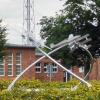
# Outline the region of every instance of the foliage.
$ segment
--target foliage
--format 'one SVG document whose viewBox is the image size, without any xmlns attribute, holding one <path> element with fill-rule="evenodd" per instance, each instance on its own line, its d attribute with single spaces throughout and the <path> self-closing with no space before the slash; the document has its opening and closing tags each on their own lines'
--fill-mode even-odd
<svg viewBox="0 0 100 100">
<path fill-rule="evenodd" d="M 54 43 L 55 44 L 61 41 L 65 38 L 67 38 L 70 33 L 71 33 L 72 25 L 70 24 L 66 25 L 64 22 L 64 21 L 66 17 L 62 15 L 56 15 L 56 18 L 50 17 L 51 18 L 43 17 L 43 19 L 41 19 L 40 24 L 42 25 L 41 32 L 41 37 L 43 38 L 47 38 L 46 46 L 47 45 L 51 46 L 49 45 L 52 43 Z M 67 65 L 65 64 L 70 65 L 70 62 L 72 66 L 73 62 L 74 61 L 69 60 L 73 58 L 71 55 L 71 53 L 69 53 L 69 49 L 65 47 L 66 48 L 63 48 L 55 53 L 56 54 L 51 55 L 57 59 L 62 59 L 62 60 L 65 67 Z"/>
<path fill-rule="evenodd" d="M 7 35 L 6 31 L 6 27 L 3 27 L 2 24 L 2 20 L 0 20 L 0 58 L 2 58 L 3 57 L 5 53 L 5 49 L 6 39 L 6 33 Z"/>
<path fill-rule="evenodd" d="M 89 43 L 93 46 L 89 49 L 93 55 L 94 57 L 95 55 L 95 54 L 99 52 L 100 53 L 99 49 L 100 45 L 100 0 L 66 0 L 64 5 L 64 9 L 61 10 L 59 15 L 57 13 L 55 17 L 48 17 L 44 16 L 40 21 L 41 29 L 41 37 L 45 39 L 46 39 L 46 44 L 50 46 L 51 43 L 53 43 L 55 44 L 65 39 L 66 38 L 68 38 L 69 34 L 80 35 L 90 34 L 90 36 L 92 39 L 91 43 Z M 63 63 L 65 67 L 72 66 L 77 64 L 77 59 L 79 58 L 83 59 L 81 58 L 85 55 L 84 59 L 85 58 L 89 58 L 84 51 L 80 50 L 79 49 L 72 53 L 71 54 L 69 50 L 66 46 L 66 48 L 63 48 L 54 54 L 52 56 L 56 58 L 57 59 L 62 59 Z M 88 60 L 83 63 L 87 63 L 84 65 L 87 65 Z"/>
<path fill-rule="evenodd" d="M 67 0 L 65 4 L 66 8 L 65 6 L 64 13 L 67 14 L 67 19 L 70 19 L 70 23 L 74 24 L 73 25 L 74 34 L 78 35 L 77 34 L 83 35 L 86 34 L 90 34 L 90 35 L 92 39 L 92 43 L 91 41 L 92 47 L 91 49 L 90 47 L 90 49 L 93 55 L 94 53 L 95 55 L 96 50 L 100 49 L 99 48 L 100 42 L 100 6 L 98 5 L 100 1 L 98 0 Z"/>
<path fill-rule="evenodd" d="M 2 84 L 0 84 L 1 91 L 0 92 L 0 100 L 100 100 L 100 81 L 91 81 L 92 86 L 93 87 L 89 88 L 82 84 L 79 86 L 77 90 L 73 91 L 72 92 L 71 87 L 76 86 L 78 83 L 78 81 L 71 81 L 66 83 L 60 82 L 49 82 L 47 83 L 43 82 L 43 83 L 39 81 L 35 80 L 31 81 L 27 81 L 23 80 L 24 81 L 18 81 L 12 91 L 7 91 L 7 87 L 8 87 L 10 81 L 2 81 L 1 79 L 0 83 L 4 83 Z M 4 85 L 4 88 L 1 88 L 1 85 Z M 5 88 L 6 85 L 6 90 Z"/>
</svg>

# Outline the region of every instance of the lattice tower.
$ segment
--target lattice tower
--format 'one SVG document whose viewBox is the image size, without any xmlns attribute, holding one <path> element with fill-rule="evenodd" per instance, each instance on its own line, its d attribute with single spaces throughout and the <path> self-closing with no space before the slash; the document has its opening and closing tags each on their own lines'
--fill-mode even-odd
<svg viewBox="0 0 100 100">
<path fill-rule="evenodd" d="M 23 44 L 30 45 L 31 45 L 31 43 L 29 39 L 31 36 L 33 38 L 34 37 L 35 23 L 34 9 L 34 0 L 23 0 L 23 29 L 22 38 Z"/>
</svg>

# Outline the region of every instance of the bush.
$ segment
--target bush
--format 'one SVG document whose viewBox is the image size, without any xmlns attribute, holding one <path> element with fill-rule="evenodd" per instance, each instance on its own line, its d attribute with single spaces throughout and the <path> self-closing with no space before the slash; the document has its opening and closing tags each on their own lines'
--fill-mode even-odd
<svg viewBox="0 0 100 100">
<path fill-rule="evenodd" d="M 90 88 L 86 87 L 86 85 L 82 84 L 79 86 L 77 90 L 73 91 L 72 92 L 71 87 L 75 86 L 78 82 L 79 81 L 71 81 L 66 83 L 60 82 L 41 82 L 37 80 L 29 81 L 24 81 L 26 80 L 20 81 L 17 82 L 12 90 L 13 91 L 7 91 L 7 88 L 11 81 L 7 81 L 1 80 L 0 83 L 0 100 L 100 100 L 100 81 L 91 81 L 92 87 Z"/>
</svg>

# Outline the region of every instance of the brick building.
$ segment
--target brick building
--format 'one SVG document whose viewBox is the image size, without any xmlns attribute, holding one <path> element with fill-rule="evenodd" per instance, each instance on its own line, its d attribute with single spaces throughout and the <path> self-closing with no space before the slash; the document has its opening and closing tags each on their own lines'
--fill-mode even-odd
<svg viewBox="0 0 100 100">
<path fill-rule="evenodd" d="M 23 70 L 27 67 L 33 62 L 35 61 L 42 56 L 40 52 L 37 52 L 36 48 L 32 46 L 23 46 L 19 45 L 7 44 L 7 49 L 6 54 L 3 60 L 0 61 L 0 79 L 13 79 Z M 50 81 L 48 80 L 55 81 L 63 81 L 63 73 L 64 75 L 63 69 L 59 67 L 55 64 L 49 59 L 47 58 L 45 58 L 39 62 L 27 71 L 22 77 L 22 78 L 27 79 L 36 79 L 45 80 Z M 46 65 L 50 65 L 54 66 L 52 68 L 52 75 L 47 73 L 48 66 Z"/>
<path fill-rule="evenodd" d="M 96 60 L 95 58 L 95 62 L 93 64 L 92 69 L 88 77 L 89 80 L 100 80 L 100 58 L 99 56 Z M 84 78 L 84 67 L 83 66 L 79 68 L 75 66 L 74 66 L 71 68 L 72 72 L 81 77 Z M 69 74 L 70 78 L 71 80 L 72 78 L 71 74 L 70 76 Z M 68 74 L 68 73 L 67 72 L 67 74 Z"/>
<path fill-rule="evenodd" d="M 91 72 L 89 76 L 89 79 L 92 80 L 100 80 L 100 57 L 98 57 L 95 61 L 93 65 L 92 71 Z"/>
<path fill-rule="evenodd" d="M 9 44 L 7 46 L 7 53 L 2 61 L 1 59 L 0 62 L 0 79 L 13 79 L 23 70 L 28 67 L 31 63 L 35 61 L 42 56 L 40 52 L 37 52 L 36 48 L 32 46 L 25 46 Z M 67 81 L 72 79 L 72 76 L 66 72 L 61 68 L 55 64 L 49 59 L 48 58 L 44 58 L 25 73 L 22 77 L 22 78 L 27 79 L 31 79 L 29 80 L 36 79 L 44 80 L 49 81 Z M 94 79 L 100 80 L 100 58 L 98 58 L 95 63 L 94 62 L 93 68 L 89 76 L 90 81 L 91 80 L 95 80 Z M 84 75 L 84 68 L 82 67 L 78 68 L 76 67 L 72 67 L 70 70 L 81 77 L 85 76 Z M 51 74 L 47 72 L 48 66 L 46 65 L 50 65 L 54 66 L 52 68 L 52 74 Z M 49 69 L 50 71 L 50 68 Z"/>
</svg>

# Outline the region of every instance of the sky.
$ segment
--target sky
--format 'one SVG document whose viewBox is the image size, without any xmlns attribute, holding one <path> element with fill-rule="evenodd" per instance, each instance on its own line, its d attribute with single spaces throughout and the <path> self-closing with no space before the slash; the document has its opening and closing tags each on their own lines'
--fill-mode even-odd
<svg viewBox="0 0 100 100">
<path fill-rule="evenodd" d="M 4 24 L 7 28 L 8 36 L 7 34 L 8 43 L 22 44 L 20 43 L 22 43 L 22 39 L 21 37 L 23 30 L 23 0 L 0 0 L 0 18 L 3 19 L 3 26 Z M 38 25 L 37 24 L 42 17 L 43 16 L 55 16 L 55 13 L 58 12 L 59 12 L 59 10 L 63 8 L 64 0 L 34 0 L 35 18 L 35 33 L 38 35 L 35 37 L 39 38 L 39 34 L 40 26 Z"/>
</svg>

